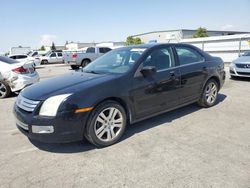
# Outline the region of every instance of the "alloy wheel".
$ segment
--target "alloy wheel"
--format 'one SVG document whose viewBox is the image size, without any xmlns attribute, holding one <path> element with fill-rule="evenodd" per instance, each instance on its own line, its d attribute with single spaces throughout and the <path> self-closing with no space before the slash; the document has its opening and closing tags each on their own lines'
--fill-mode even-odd
<svg viewBox="0 0 250 188">
<path fill-rule="evenodd" d="M 0 81 L 0 97 L 2 97 L 6 95 L 7 91 L 7 90 L 6 86 L 2 83 Z"/>
<path fill-rule="evenodd" d="M 105 109 L 97 116 L 95 123 L 95 128 L 94 126 L 95 133 L 98 139 L 102 140 L 100 141 L 108 142 L 113 140 L 118 136 L 122 129 L 124 125 L 123 116 L 120 110 L 114 107 L 110 107 Z"/>
<path fill-rule="evenodd" d="M 211 82 L 207 85 L 206 90 L 206 100 L 208 104 L 213 104 L 216 100 L 218 92 L 217 85 L 213 82 Z"/>
</svg>

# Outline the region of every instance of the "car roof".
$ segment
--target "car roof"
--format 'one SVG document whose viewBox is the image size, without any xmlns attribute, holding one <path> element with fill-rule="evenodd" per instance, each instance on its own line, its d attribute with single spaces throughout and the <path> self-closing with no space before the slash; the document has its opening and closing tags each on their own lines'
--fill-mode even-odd
<svg viewBox="0 0 250 188">
<path fill-rule="evenodd" d="M 172 45 L 185 46 L 194 47 L 193 45 L 182 43 L 149 43 L 145 44 L 135 45 L 130 45 L 122 48 L 149 48 L 147 49 L 154 47 L 165 45 Z"/>
</svg>

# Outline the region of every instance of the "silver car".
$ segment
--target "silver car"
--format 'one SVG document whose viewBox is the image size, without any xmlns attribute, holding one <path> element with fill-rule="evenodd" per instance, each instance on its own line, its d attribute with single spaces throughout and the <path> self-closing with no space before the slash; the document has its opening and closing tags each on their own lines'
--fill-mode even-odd
<svg viewBox="0 0 250 188">
<path fill-rule="evenodd" d="M 238 77 L 250 77 L 250 51 L 246 52 L 241 56 L 235 60 L 230 64 L 230 74 L 231 78 Z"/>
</svg>

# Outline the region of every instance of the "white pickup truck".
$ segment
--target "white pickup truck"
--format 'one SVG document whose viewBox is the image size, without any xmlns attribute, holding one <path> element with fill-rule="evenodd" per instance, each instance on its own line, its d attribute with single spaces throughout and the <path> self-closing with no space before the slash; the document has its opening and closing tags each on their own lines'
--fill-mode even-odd
<svg viewBox="0 0 250 188">
<path fill-rule="evenodd" d="M 85 66 L 99 57 L 106 53 L 110 51 L 111 49 L 107 47 L 88 47 L 86 51 L 87 52 L 76 52 L 64 53 L 63 59 L 64 63 L 70 65 L 72 69 L 78 69 L 79 67 L 83 67 Z"/>
</svg>

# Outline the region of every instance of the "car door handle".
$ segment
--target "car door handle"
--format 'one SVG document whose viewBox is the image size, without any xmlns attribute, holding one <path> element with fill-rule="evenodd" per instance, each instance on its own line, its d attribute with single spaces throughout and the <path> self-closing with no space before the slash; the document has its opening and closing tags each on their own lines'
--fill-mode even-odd
<svg viewBox="0 0 250 188">
<path fill-rule="evenodd" d="M 171 80 L 175 80 L 176 78 L 175 71 L 171 71 L 170 74 L 170 78 Z"/>
</svg>

